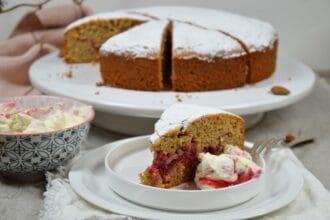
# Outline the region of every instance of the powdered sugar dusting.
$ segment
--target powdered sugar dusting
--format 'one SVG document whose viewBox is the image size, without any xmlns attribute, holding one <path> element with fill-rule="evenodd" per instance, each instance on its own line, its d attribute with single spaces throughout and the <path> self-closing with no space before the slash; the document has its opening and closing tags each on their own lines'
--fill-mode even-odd
<svg viewBox="0 0 330 220">
<path fill-rule="evenodd" d="M 129 13 L 125 11 L 117 11 L 113 12 L 108 12 L 100 13 L 85 17 L 76 21 L 72 23 L 66 27 L 65 31 L 67 31 L 73 28 L 83 24 L 87 23 L 91 21 L 101 20 L 120 19 L 131 19 L 141 21 L 147 21 L 151 19 L 147 17 L 139 14 L 137 14 Z"/>
<path fill-rule="evenodd" d="M 150 137 L 151 143 L 155 143 L 159 140 L 161 136 L 174 129 L 179 129 L 181 128 L 186 129 L 190 123 L 197 119 L 207 115 L 224 114 L 232 115 L 238 117 L 240 117 L 233 114 L 219 109 L 201 106 L 196 105 L 184 104 L 174 104 L 164 111 L 160 119 L 156 122 L 155 127 L 155 131 Z"/>
<path fill-rule="evenodd" d="M 134 27 L 123 33 L 119 35 L 114 36 L 104 43 L 100 49 L 101 54 L 106 55 L 112 54 L 121 55 L 128 55 L 137 58 L 145 58 L 154 59 L 158 57 L 161 50 L 162 35 L 163 35 L 166 28 L 170 21 L 165 20 L 157 21 L 151 21 L 147 23 Z"/>
<path fill-rule="evenodd" d="M 210 29 L 219 30 L 223 31 L 241 40 L 249 48 L 250 52 L 257 51 L 261 51 L 267 48 L 272 48 L 274 41 L 278 38 L 275 30 L 271 24 L 259 20 L 238 15 L 219 10 L 191 7 L 145 7 L 147 8 L 131 9 L 138 12 L 150 14 L 161 19 L 166 19 L 164 18 L 175 20 L 184 21 L 203 26 Z"/>
<path fill-rule="evenodd" d="M 185 59 L 197 58 L 199 59 L 211 61 L 217 57 L 226 58 L 230 58 L 240 56 L 246 53 L 238 42 L 218 31 L 204 29 L 180 22 L 173 22 L 173 38 L 172 36 L 173 53 L 174 57 L 179 57 Z"/>
<path fill-rule="evenodd" d="M 269 23 L 219 10 L 193 7 L 150 7 L 117 11 L 97 14 L 83 18 L 69 25 L 66 30 L 69 30 L 75 27 L 93 20 L 125 19 L 131 19 L 149 22 L 133 28 L 135 34 L 131 34 L 130 30 L 115 36 L 113 42 L 110 39 L 103 47 L 103 53 L 112 52 L 119 54 L 127 53 L 129 48 L 133 50 L 131 52 L 137 57 L 145 57 L 154 49 L 160 48 L 153 47 L 161 40 L 156 36 L 161 36 L 160 28 L 154 22 L 154 18 L 159 18 L 159 22 L 167 22 L 167 20 L 175 21 L 174 37 L 174 54 L 188 59 L 194 57 L 198 54 L 200 59 L 204 59 L 210 60 L 215 57 L 229 58 L 239 56 L 244 53 L 238 42 L 219 32 L 221 31 L 240 40 L 246 45 L 250 52 L 261 51 L 272 48 L 277 37 L 276 31 Z M 184 24 L 183 22 L 194 24 L 195 26 Z M 145 32 L 139 28 L 148 28 Z M 205 27 L 206 29 L 195 27 L 197 26 Z M 111 49 L 108 45 L 112 45 Z"/>
</svg>

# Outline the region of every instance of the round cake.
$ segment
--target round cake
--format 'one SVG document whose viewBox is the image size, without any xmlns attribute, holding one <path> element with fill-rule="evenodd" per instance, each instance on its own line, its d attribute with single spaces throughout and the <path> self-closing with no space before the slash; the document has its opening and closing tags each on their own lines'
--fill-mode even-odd
<svg viewBox="0 0 330 220">
<path fill-rule="evenodd" d="M 128 89 L 151 91 L 169 90 L 180 91 L 199 91 L 229 89 L 255 83 L 271 76 L 275 70 L 278 39 L 276 31 L 269 23 L 246 17 L 218 10 L 192 7 L 168 7 L 164 6 L 122 10 L 113 12 L 96 14 L 79 20 L 69 25 L 66 30 L 64 37 L 64 46 L 61 53 L 67 63 L 100 62 L 100 70 L 104 85 Z"/>
</svg>

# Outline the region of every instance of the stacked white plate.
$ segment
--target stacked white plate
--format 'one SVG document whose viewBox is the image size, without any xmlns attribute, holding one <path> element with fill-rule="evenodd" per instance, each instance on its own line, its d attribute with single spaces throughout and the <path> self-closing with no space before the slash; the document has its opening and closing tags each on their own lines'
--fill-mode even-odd
<svg viewBox="0 0 330 220">
<path fill-rule="evenodd" d="M 69 173 L 69 179 L 73 188 L 81 197 L 97 206 L 109 211 L 125 215 L 146 219 L 245 219 L 267 214 L 285 206 L 294 200 L 303 187 L 303 178 L 298 167 L 288 159 L 274 157 L 268 161 L 263 175 L 256 179 L 232 187 L 216 190 L 196 190 L 174 189 L 167 190 L 141 185 L 139 181 L 138 174 L 151 164 L 152 155 L 148 148 L 148 136 L 127 139 L 106 145 L 85 155 L 76 162 Z M 246 143 L 246 147 L 251 147 L 252 143 Z M 258 163 L 264 166 L 262 160 Z"/>
</svg>

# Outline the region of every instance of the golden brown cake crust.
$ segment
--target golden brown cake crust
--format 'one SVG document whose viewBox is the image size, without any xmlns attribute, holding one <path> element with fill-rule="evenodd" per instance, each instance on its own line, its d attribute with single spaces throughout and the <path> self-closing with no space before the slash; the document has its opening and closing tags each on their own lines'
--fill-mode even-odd
<svg viewBox="0 0 330 220">
<path fill-rule="evenodd" d="M 155 91 L 163 89 L 162 81 L 160 71 L 161 64 L 159 59 L 152 59 L 140 58 L 126 57 L 114 55 L 107 56 L 101 56 L 100 61 L 100 69 L 102 76 L 104 84 L 116 87 L 131 89 L 136 90 L 140 90 Z"/>
<path fill-rule="evenodd" d="M 277 49 L 278 45 L 278 41 L 277 39 L 274 43 L 273 47 L 264 51 L 260 52 L 260 51 L 253 52 L 249 54 L 250 71 L 247 81 L 247 83 L 255 83 L 265 79 L 269 77 L 275 72 L 276 65 Z"/>
<path fill-rule="evenodd" d="M 176 91 L 194 91 L 217 90 L 226 89 L 244 86 L 246 82 L 247 69 L 246 62 L 247 56 L 245 55 L 236 58 L 232 58 L 224 59 L 218 58 L 211 62 L 205 61 L 195 58 L 191 59 L 187 59 L 173 58 L 172 63 L 172 89 Z"/>
</svg>

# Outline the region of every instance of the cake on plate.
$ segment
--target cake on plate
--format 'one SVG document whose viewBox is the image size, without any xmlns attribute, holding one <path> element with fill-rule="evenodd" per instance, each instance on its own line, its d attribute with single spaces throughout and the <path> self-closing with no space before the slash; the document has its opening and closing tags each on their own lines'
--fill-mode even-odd
<svg viewBox="0 0 330 220">
<path fill-rule="evenodd" d="M 240 117 L 225 111 L 217 109 L 193 105 L 183 104 L 175 104 L 165 110 L 158 122 L 155 125 L 155 132 L 150 136 L 151 146 L 151 150 L 154 156 L 152 164 L 140 175 L 141 182 L 146 185 L 167 188 L 175 186 L 187 181 L 193 180 L 198 162 L 198 155 L 202 152 L 208 152 L 215 155 L 222 153 L 224 145 L 229 144 L 242 147 L 244 143 L 244 120 Z"/>
<path fill-rule="evenodd" d="M 151 7 L 123 10 L 93 15 L 74 22 L 67 27 L 64 37 L 64 45 L 62 52 L 65 61 L 71 63 L 98 62 L 101 56 L 100 69 L 104 85 L 129 89 L 144 90 L 160 90 L 169 89 L 177 91 L 198 91 L 228 89 L 242 86 L 248 83 L 255 83 L 271 76 L 275 70 L 278 39 L 276 31 L 269 23 L 219 10 L 191 7 L 164 7 Z M 159 52 L 159 56 L 162 60 L 159 68 L 155 68 L 155 57 L 153 53 L 146 55 L 144 50 L 138 50 L 134 47 L 128 47 L 128 43 L 132 45 L 149 48 L 156 42 L 162 42 Z M 111 61 L 104 62 L 103 55 L 116 54 L 116 58 Z M 161 24 L 168 23 L 161 35 L 158 31 L 164 26 L 150 25 L 157 21 Z M 132 53 L 136 57 L 143 57 L 143 62 L 127 62 L 132 60 Z M 130 29 L 140 33 L 139 38 L 130 37 Z M 122 44 L 114 47 L 111 42 L 112 37 Z M 161 80 L 156 85 L 150 85 L 150 81 L 155 82 L 155 78 L 159 79 L 162 74 Z M 135 74 L 140 75 L 138 81 L 129 77 Z M 126 75 L 118 72 L 126 72 L 131 71 Z M 143 34 L 145 41 L 140 41 Z M 118 74 L 125 75 L 118 78 Z"/>
</svg>

